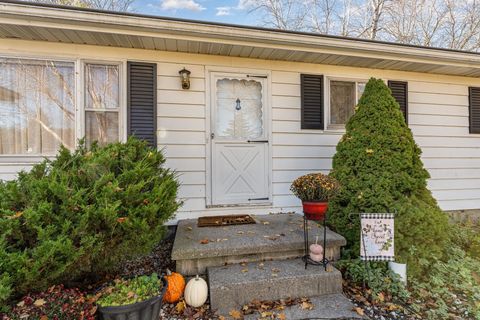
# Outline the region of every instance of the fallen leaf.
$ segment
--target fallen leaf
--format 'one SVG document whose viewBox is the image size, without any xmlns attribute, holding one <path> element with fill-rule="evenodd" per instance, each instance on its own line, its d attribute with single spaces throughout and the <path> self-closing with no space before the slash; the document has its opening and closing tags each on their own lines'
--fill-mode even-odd
<svg viewBox="0 0 480 320">
<path fill-rule="evenodd" d="M 136 294 L 132 291 L 130 291 L 127 293 L 127 297 L 130 298 L 134 297 L 135 295 Z"/>
<path fill-rule="evenodd" d="M 205 238 L 205 239 L 200 240 L 200 243 L 203 244 L 208 244 L 210 242 L 209 239 Z"/>
<path fill-rule="evenodd" d="M 393 311 L 399 309 L 399 306 L 398 306 L 394 304 L 390 304 L 387 306 L 387 310 L 389 311 Z"/>
<path fill-rule="evenodd" d="M 118 219 L 117 217 L 117 222 L 120 223 L 124 223 L 127 219 L 127 217 L 119 217 Z"/>
<path fill-rule="evenodd" d="M 263 223 L 262 221 L 263 225 L 268 225 L 271 223 L 267 221 L 263 221 Z"/>
<path fill-rule="evenodd" d="M 226 320 L 226 318 L 224 316 L 220 315 L 219 318 L 219 320 Z"/>
<path fill-rule="evenodd" d="M 242 319 L 242 315 L 240 311 L 233 309 L 229 312 L 229 314 L 232 318 L 237 320 Z"/>
<path fill-rule="evenodd" d="M 301 308 L 304 310 L 312 310 L 313 308 L 313 304 L 309 302 L 305 301 L 303 301 L 301 305 Z"/>
<path fill-rule="evenodd" d="M 245 231 L 238 231 L 237 234 L 241 234 L 240 235 L 245 233 L 243 232 Z"/>
<path fill-rule="evenodd" d="M 23 214 L 23 212 L 22 211 L 18 211 L 15 213 L 16 214 L 11 217 L 14 218 L 18 218 L 22 216 Z"/>
<path fill-rule="evenodd" d="M 43 314 L 40 318 L 40 320 L 48 320 L 48 316 L 44 315 Z"/>
<path fill-rule="evenodd" d="M 278 238 L 274 236 L 270 236 L 264 235 L 263 237 L 270 240 L 274 241 L 278 239 Z"/>
<path fill-rule="evenodd" d="M 179 314 L 183 313 L 184 309 L 185 311 L 186 305 L 184 300 L 182 300 L 178 302 L 175 307 L 177 313 Z"/>
<path fill-rule="evenodd" d="M 265 311 L 267 312 L 262 312 L 261 315 L 262 319 L 263 318 L 271 317 L 272 316 L 272 312 L 269 312 Z"/>
<path fill-rule="evenodd" d="M 34 304 L 36 307 L 40 307 L 44 305 L 47 302 L 43 299 L 37 299 L 34 303 Z"/>
<path fill-rule="evenodd" d="M 17 304 L 18 307 L 23 307 L 25 305 L 25 301 L 23 300 L 18 303 Z"/>
<path fill-rule="evenodd" d="M 188 231 L 192 231 L 194 229 L 191 227 L 186 227 L 187 232 Z"/>
<path fill-rule="evenodd" d="M 276 315 L 276 318 L 280 320 L 286 320 L 286 317 L 284 313 L 280 313 Z"/>
<path fill-rule="evenodd" d="M 385 301 L 385 297 L 383 293 L 381 291 L 377 296 L 377 298 L 380 302 L 384 302 Z"/>
<path fill-rule="evenodd" d="M 356 311 L 358 315 L 363 316 L 364 316 L 364 311 L 363 309 L 359 307 L 355 307 L 354 310 L 355 311 Z"/>
<path fill-rule="evenodd" d="M 93 315 L 91 316 L 95 315 L 96 312 L 98 307 L 96 304 L 95 306 L 90 309 L 90 315 Z"/>
<path fill-rule="evenodd" d="M 243 273 L 247 273 L 248 271 L 248 269 L 244 268 L 246 269 L 242 269 L 241 272 Z"/>
</svg>

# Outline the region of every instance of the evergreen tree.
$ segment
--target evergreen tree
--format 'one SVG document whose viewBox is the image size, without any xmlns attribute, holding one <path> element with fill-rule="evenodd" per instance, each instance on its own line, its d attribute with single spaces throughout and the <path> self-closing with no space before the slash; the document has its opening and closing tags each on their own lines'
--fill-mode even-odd
<svg viewBox="0 0 480 320">
<path fill-rule="evenodd" d="M 337 146 L 337 151 L 333 159 L 333 169 L 331 175 L 339 181 L 342 188 L 338 197 L 331 201 L 330 206 L 329 224 L 338 232 L 345 236 L 348 240 L 346 255 L 359 256 L 360 232 L 359 216 L 355 213 L 396 213 L 395 228 L 395 249 L 398 260 L 409 263 L 409 275 L 419 275 L 433 257 L 440 257 L 447 237 L 448 217 L 438 206 L 427 187 L 428 172 L 426 171 L 420 158 L 421 151 L 414 141 L 412 133 L 406 124 L 402 113 L 390 90 L 381 79 L 372 78 L 368 83 L 353 115 L 346 126 L 346 132 Z"/>
</svg>

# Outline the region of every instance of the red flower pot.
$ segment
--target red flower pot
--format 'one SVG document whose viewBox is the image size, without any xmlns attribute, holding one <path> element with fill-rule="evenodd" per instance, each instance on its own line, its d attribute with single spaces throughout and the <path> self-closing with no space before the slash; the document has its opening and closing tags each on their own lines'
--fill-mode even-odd
<svg viewBox="0 0 480 320">
<path fill-rule="evenodd" d="M 311 220 L 320 221 L 324 220 L 326 212 L 328 208 L 328 202 L 320 201 L 306 201 L 302 202 L 304 214 L 305 214 L 307 219 Z"/>
</svg>

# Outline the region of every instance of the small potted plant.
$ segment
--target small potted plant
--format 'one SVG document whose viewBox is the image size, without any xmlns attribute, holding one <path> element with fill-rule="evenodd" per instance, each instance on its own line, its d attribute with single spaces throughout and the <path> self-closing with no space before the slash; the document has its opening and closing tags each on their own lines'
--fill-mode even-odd
<svg viewBox="0 0 480 320">
<path fill-rule="evenodd" d="M 290 189 L 296 197 L 297 197 L 302 201 L 303 209 L 307 219 L 319 221 L 325 219 L 325 214 L 328 208 L 328 201 L 338 193 L 340 187 L 338 181 L 332 177 L 321 173 L 312 173 L 300 177 L 293 181 Z"/>
<path fill-rule="evenodd" d="M 167 287 L 167 282 L 155 273 L 149 276 L 139 276 L 129 279 L 123 279 L 115 280 L 114 285 L 105 288 L 96 296 L 100 296 L 97 301 L 98 309 L 102 319 L 107 320 L 133 319 L 144 320 L 158 320 L 161 308 L 163 296 Z"/>
</svg>

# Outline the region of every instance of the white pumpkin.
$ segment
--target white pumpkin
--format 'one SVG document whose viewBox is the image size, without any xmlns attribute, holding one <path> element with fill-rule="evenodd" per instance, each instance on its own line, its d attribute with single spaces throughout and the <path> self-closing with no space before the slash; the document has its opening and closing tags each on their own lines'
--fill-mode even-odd
<svg viewBox="0 0 480 320">
<path fill-rule="evenodd" d="M 206 301 L 208 296 L 208 286 L 205 280 L 201 278 L 197 275 L 194 279 L 189 280 L 185 288 L 184 294 L 185 302 L 190 306 L 195 307 L 199 307 L 203 305 Z"/>
</svg>

